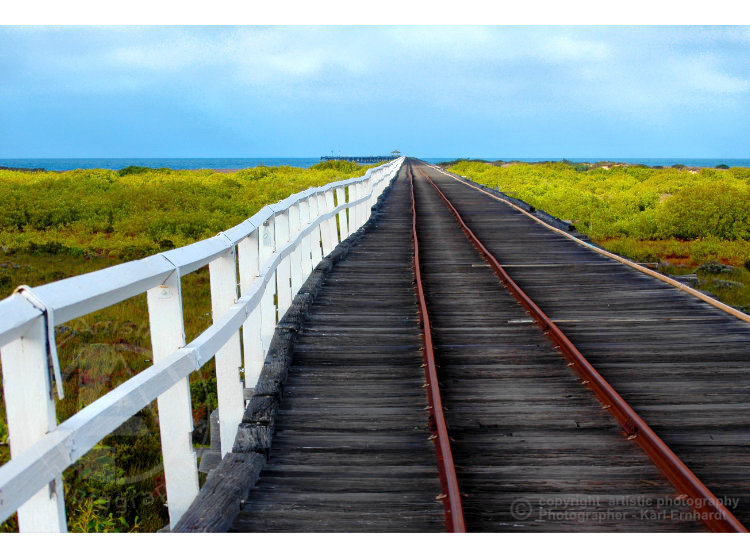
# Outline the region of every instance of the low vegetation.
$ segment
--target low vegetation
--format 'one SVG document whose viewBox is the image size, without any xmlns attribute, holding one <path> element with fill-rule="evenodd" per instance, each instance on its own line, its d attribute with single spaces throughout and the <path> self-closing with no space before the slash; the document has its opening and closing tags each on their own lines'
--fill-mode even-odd
<svg viewBox="0 0 750 555">
<path fill-rule="evenodd" d="M 261 167 L 225 174 L 209 171 L 180 171 L 127 168 L 120 171 L 82 170 L 60 173 L 34 173 L 0 170 L 0 298 L 9 295 L 18 284 L 36 285 L 96 270 L 211 236 L 251 216 L 264 206 L 306 188 L 364 174 L 366 167 L 340 161 L 322 163 L 307 169 L 284 167 Z M 69 530 L 81 532 L 157 531 L 168 523 L 156 408 L 155 402 L 130 419 L 64 473 L 65 493 Z M 139 296 L 56 328 L 66 398 L 57 402 L 57 415 L 60 422 L 151 364 L 151 348 L 145 295 Z M 208 272 L 203 269 L 182 278 L 184 312 L 187 340 L 192 340 L 211 323 Z M 194 443 L 198 449 L 209 444 L 208 416 L 217 406 L 213 360 L 191 376 L 191 396 L 194 414 Z M 0 465 L 9 459 L 8 431 L 5 422 L 5 407 L 0 396 Z M 0 525 L 0 531 L 15 531 L 17 526 L 15 516 Z"/>
<path fill-rule="evenodd" d="M 363 174 L 366 168 L 350 162 L 332 161 L 318 164 L 309 169 L 289 167 L 257 167 L 226 174 L 208 170 L 174 170 L 130 167 L 119 170 L 80 170 L 57 173 L 50 172 L 36 173 L 0 170 L 0 245 L 6 253 L 21 252 L 113 257 L 122 260 L 134 259 L 211 236 L 251 216 L 263 206 L 310 187 Z"/>
<path fill-rule="evenodd" d="M 652 168 L 611 163 L 583 164 L 552 162 L 535 164 L 470 161 L 463 160 L 447 165 L 449 170 L 518 198 L 561 219 L 571 221 L 577 229 L 605 248 L 639 262 L 658 263 L 664 272 L 676 274 L 693 274 L 700 265 L 713 261 L 733 266 L 732 274 L 719 277 L 699 271 L 694 284 L 730 304 L 750 311 L 750 273 L 745 266 L 750 260 L 750 168 L 735 167 L 728 169 Z"/>
</svg>

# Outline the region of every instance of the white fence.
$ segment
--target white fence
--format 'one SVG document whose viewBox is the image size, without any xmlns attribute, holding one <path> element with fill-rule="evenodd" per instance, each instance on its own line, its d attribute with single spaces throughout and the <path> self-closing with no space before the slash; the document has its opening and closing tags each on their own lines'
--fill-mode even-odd
<svg viewBox="0 0 750 555">
<path fill-rule="evenodd" d="M 31 289 L 26 287 L 0 302 L 0 353 L 12 460 L 0 467 L 0 523 L 17 511 L 21 532 L 66 531 L 62 472 L 134 414 L 157 398 L 170 523 L 175 525 L 198 493 L 198 471 L 191 439 L 193 420 L 188 377 L 215 356 L 222 455 L 231 450 L 244 409 L 243 388 L 255 386 L 278 319 L 284 316 L 298 290 L 321 259 L 368 220 L 372 206 L 405 160 L 401 158 L 368 171 L 365 176 L 304 191 L 263 209 L 249 219 L 215 237 L 157 255 Z M 53 327 L 146 292 L 154 364 L 57 425 L 53 381 L 59 396 L 63 395 Z M 213 324 L 186 346 L 180 277 L 207 265 L 209 269 Z"/>
</svg>

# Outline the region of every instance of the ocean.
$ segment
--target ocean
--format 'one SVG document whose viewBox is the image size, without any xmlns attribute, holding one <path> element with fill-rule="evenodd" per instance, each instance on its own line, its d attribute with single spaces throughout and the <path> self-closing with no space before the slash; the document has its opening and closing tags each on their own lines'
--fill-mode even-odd
<svg viewBox="0 0 750 555">
<path fill-rule="evenodd" d="M 51 171 L 66 171 L 76 169 L 100 168 L 118 170 L 127 166 L 164 167 L 175 169 L 238 169 L 263 165 L 270 166 L 289 165 L 289 166 L 306 168 L 318 163 L 321 159 L 316 158 L 32 158 L 0 159 L 0 166 L 31 169 L 39 168 Z M 750 159 L 718 158 L 632 158 L 602 157 L 574 158 L 566 158 L 573 163 L 607 161 L 668 167 L 677 164 L 699 167 L 714 167 L 721 164 L 732 166 L 750 167 Z M 508 161 L 536 162 L 543 161 L 560 161 L 564 158 L 547 157 L 549 158 L 500 157 L 502 158 L 480 158 L 489 161 L 503 160 Z M 451 161 L 456 158 L 428 158 L 421 158 L 430 163 Z"/>
</svg>

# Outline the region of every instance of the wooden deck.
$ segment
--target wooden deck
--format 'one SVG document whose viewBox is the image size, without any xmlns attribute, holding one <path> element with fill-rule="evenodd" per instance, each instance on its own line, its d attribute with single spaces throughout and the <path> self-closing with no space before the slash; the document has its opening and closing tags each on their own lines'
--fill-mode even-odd
<svg viewBox="0 0 750 555">
<path fill-rule="evenodd" d="M 750 371 L 750 325 L 656 279 L 611 260 L 550 231 L 515 210 L 436 171 L 424 168 L 459 211 L 478 237 L 504 265 L 513 278 L 560 327 L 584 355 L 719 498 L 738 503 L 731 510 L 746 526 L 750 524 Z M 531 325 L 514 321 L 516 328 Z"/>
<path fill-rule="evenodd" d="M 673 488 L 636 445 L 625 440 L 617 425 L 567 365 L 567 361 L 553 349 L 553 345 L 501 283 L 458 226 L 431 185 L 415 171 L 415 186 L 423 277 L 430 312 L 446 416 L 452 438 L 459 482 L 464 495 L 464 511 L 469 531 L 683 531 L 700 529 L 691 521 L 651 519 L 641 511 L 638 503 L 656 506 L 660 499 L 673 495 Z"/>
<path fill-rule="evenodd" d="M 626 400 L 746 526 L 750 518 L 750 326 L 685 293 L 557 235 L 512 208 L 417 161 L 412 161 L 422 273 L 435 344 L 441 389 L 468 531 L 706 531 L 686 502 L 635 443 L 627 440 L 621 429 L 501 283 L 458 226 L 437 193 L 417 169 L 424 171 L 459 210 L 464 220 L 512 276 Z M 268 461 L 232 527 L 232 531 L 441 531 L 445 525 L 440 481 L 426 407 L 420 333 L 412 267 L 409 167 L 405 164 L 387 197 L 379 222 L 331 272 L 298 334 Z"/>
<path fill-rule="evenodd" d="M 233 526 L 232 531 L 357 531 L 362 532 L 443 531 L 443 505 L 437 498 L 441 493 L 434 448 L 429 436 L 422 361 L 410 237 L 409 191 L 402 180 L 388 195 L 380 221 L 330 273 L 297 338 L 283 400 L 280 407 L 271 454 L 258 483 Z"/>
</svg>

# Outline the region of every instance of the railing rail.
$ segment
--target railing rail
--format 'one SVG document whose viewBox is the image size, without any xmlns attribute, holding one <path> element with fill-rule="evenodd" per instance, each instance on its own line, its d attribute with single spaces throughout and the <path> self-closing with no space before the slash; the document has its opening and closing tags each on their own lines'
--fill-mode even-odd
<svg viewBox="0 0 750 555">
<path fill-rule="evenodd" d="M 231 450 L 244 408 L 243 388 L 255 386 L 276 324 L 290 306 L 292 298 L 320 260 L 368 219 L 370 209 L 404 162 L 400 159 L 370 170 L 363 176 L 307 190 L 264 208 L 244 222 L 212 238 L 146 258 L 33 288 L 34 303 L 19 292 L 0 302 L 0 352 L 12 460 L 0 467 L 0 522 L 17 512 L 21 532 L 66 531 L 61 473 L 134 414 L 157 398 L 170 522 L 175 525 L 199 491 L 196 458 L 191 442 L 192 418 L 188 377 L 215 356 L 222 454 Z M 56 426 L 52 364 L 54 341 L 49 332 L 55 326 L 146 292 L 147 296 L 154 364 Z M 208 265 L 214 323 L 185 346 L 180 277 Z"/>
</svg>

